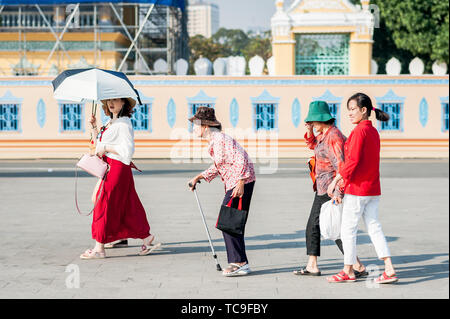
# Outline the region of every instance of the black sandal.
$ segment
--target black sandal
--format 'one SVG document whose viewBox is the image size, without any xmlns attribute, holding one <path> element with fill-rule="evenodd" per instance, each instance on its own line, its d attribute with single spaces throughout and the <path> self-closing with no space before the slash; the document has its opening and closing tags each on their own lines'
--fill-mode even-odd
<svg viewBox="0 0 450 319">
<path fill-rule="evenodd" d="M 124 240 L 120 240 L 105 244 L 104 247 L 106 249 L 119 248 L 123 248 L 128 247 L 128 240 L 126 239 Z"/>
<path fill-rule="evenodd" d="M 321 272 L 310 272 L 304 267 L 305 268 L 301 268 L 297 270 L 295 270 L 293 271 L 294 275 L 309 276 L 321 276 Z"/>
<path fill-rule="evenodd" d="M 355 277 L 358 278 L 365 277 L 369 275 L 369 274 L 366 270 L 365 268 L 362 272 L 361 272 L 354 270 Z"/>
</svg>

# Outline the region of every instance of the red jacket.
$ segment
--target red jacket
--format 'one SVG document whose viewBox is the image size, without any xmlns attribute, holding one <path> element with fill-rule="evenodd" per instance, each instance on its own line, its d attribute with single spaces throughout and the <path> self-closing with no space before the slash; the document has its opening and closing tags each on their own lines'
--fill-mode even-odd
<svg viewBox="0 0 450 319">
<path fill-rule="evenodd" d="M 344 193 L 359 196 L 377 196 L 381 195 L 379 168 L 380 160 L 380 138 L 377 130 L 372 125 L 371 120 L 363 120 L 353 129 L 344 146 L 345 162 L 339 166 L 339 172 L 345 182 L 345 186 Z"/>
</svg>

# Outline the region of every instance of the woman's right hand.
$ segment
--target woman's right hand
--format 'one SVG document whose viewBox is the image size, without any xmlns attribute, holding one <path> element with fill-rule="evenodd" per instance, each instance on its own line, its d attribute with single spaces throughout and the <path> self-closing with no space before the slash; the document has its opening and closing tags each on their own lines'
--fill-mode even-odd
<svg viewBox="0 0 450 319">
<path fill-rule="evenodd" d="M 307 130 L 307 134 L 308 138 L 314 137 L 314 135 L 313 124 L 311 123 L 305 123 L 305 126 Z"/>
<path fill-rule="evenodd" d="M 91 123 L 92 128 L 96 128 L 96 124 L 97 120 L 96 122 L 96 117 L 93 115 L 92 114 L 89 120 L 90 125 Z"/>
<path fill-rule="evenodd" d="M 338 196 L 333 196 L 332 199 L 332 203 L 336 205 L 341 204 L 342 202 L 342 198 L 341 198 Z"/>
<path fill-rule="evenodd" d="M 188 182 L 188 186 L 192 192 L 195 188 L 197 183 L 198 183 L 201 178 L 200 176 L 197 176 L 195 177 Z"/>
</svg>

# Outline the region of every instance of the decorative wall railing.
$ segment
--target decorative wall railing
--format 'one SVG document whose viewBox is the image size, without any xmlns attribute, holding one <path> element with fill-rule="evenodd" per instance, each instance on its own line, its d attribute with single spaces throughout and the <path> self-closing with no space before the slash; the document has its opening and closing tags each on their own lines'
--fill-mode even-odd
<svg viewBox="0 0 450 319">
<path fill-rule="evenodd" d="M 34 28 L 38 27 L 39 28 L 47 26 L 43 17 L 38 13 L 32 13 L 20 15 L 17 13 L 5 13 L 0 15 L 0 25 L 1 31 L 12 31 L 10 29 L 19 27 L 30 28 Z M 47 21 L 53 21 L 53 14 L 45 14 Z"/>
<path fill-rule="evenodd" d="M 49 28 L 44 18 L 38 12 L 28 13 L 7 12 L 0 14 L 0 25 L 1 31 L 11 32 L 20 27 L 21 28 L 34 30 L 39 31 L 44 31 L 38 29 L 43 28 Z M 77 19 L 76 24 L 77 28 L 92 27 L 97 23 L 98 25 L 98 18 L 96 22 L 94 12 L 84 12 L 79 15 L 79 19 Z M 62 28 L 64 27 L 63 23 L 58 23 L 55 19 L 55 14 L 43 14 L 52 27 L 60 26 Z M 100 24 L 99 27 L 103 27 Z"/>
</svg>

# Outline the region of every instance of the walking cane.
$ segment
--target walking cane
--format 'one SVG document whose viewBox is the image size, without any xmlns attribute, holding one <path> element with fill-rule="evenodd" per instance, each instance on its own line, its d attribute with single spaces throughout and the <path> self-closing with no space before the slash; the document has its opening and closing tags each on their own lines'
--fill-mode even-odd
<svg viewBox="0 0 450 319">
<path fill-rule="evenodd" d="M 196 185 L 192 186 L 192 185 L 190 182 L 189 185 L 191 188 L 193 187 L 194 192 L 197 202 L 201 215 L 202 219 L 208 238 L 209 242 L 212 252 L 214 258 L 216 263 L 216 267 L 217 271 L 222 271 L 222 269 L 218 261 L 217 256 L 214 250 L 210 235 L 206 222 L 200 203 L 198 197 L 196 190 Z M 200 183 L 200 181 L 197 182 Z"/>
</svg>

